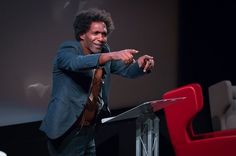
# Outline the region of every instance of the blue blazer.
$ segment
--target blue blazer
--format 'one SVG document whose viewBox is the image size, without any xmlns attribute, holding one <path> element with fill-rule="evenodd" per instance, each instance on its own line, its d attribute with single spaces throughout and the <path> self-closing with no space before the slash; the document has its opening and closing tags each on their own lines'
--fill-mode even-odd
<svg viewBox="0 0 236 156">
<path fill-rule="evenodd" d="M 80 115 L 84 108 L 89 95 L 89 91 L 93 73 L 92 71 L 99 66 L 99 62 L 100 53 L 89 55 L 84 55 L 81 47 L 79 41 L 68 41 L 63 43 L 60 47 L 58 52 L 54 59 L 53 66 L 53 74 L 52 91 L 51 98 L 49 103 L 47 112 L 41 124 L 40 128 L 50 139 L 55 139 L 61 136 L 70 128 Z M 121 76 L 130 78 L 134 78 L 139 76 L 145 74 L 139 67 L 137 63 L 135 63 L 128 65 L 125 64 L 121 61 L 108 61 L 104 66 L 105 70 L 104 81 L 105 82 L 102 88 L 102 94 L 104 103 L 104 107 L 108 107 L 108 95 L 110 83 L 110 73 L 121 75 Z M 109 48 L 106 44 L 103 48 L 102 52 L 110 52 Z"/>
</svg>

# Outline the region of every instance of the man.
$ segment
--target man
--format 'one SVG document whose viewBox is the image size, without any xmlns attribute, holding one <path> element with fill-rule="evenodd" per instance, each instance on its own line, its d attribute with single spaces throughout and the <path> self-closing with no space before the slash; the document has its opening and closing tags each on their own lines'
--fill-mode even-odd
<svg viewBox="0 0 236 156">
<path fill-rule="evenodd" d="M 48 145 L 49 151 L 51 155 L 64 155 L 68 156 L 73 155 L 96 155 L 94 137 L 94 129 L 98 116 L 102 112 L 108 112 L 108 93 L 111 73 L 120 75 L 124 77 L 133 78 L 147 74 L 154 66 L 154 61 L 152 56 L 146 55 L 140 57 L 135 61 L 133 57 L 138 51 L 134 49 L 127 49 L 118 51 L 110 52 L 107 42 L 108 35 L 113 31 L 114 27 L 110 14 L 103 10 L 94 9 L 90 9 L 81 12 L 77 15 L 74 24 L 74 28 L 76 41 L 68 41 L 62 44 L 54 60 L 53 75 L 53 82 L 51 99 L 48 107 L 48 111 L 41 125 L 40 129 L 45 132 L 49 140 Z M 97 96 L 96 106 L 92 105 L 90 100 L 94 71 L 99 68 L 103 68 L 102 85 Z M 88 110 L 89 105 L 93 113 L 90 113 L 90 119 L 85 120 Z"/>
</svg>

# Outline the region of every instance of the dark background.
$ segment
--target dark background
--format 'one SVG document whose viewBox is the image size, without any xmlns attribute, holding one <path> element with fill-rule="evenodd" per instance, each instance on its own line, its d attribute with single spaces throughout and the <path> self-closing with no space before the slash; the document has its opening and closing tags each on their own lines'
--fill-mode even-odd
<svg viewBox="0 0 236 156">
<path fill-rule="evenodd" d="M 1 12 L 0 39 L 1 43 L 0 64 L 1 75 L 0 82 L 1 89 L 0 90 L 0 149 L 8 153 L 14 150 L 20 153 L 27 150 L 26 146 L 30 147 L 36 151 L 42 151 L 46 148 L 41 144 L 42 137 L 37 130 L 39 122 L 31 124 L 23 124 L 29 122 L 41 120 L 46 110 L 51 81 L 51 61 L 56 52 L 58 45 L 65 40 L 73 39 L 72 23 L 74 15 L 78 10 L 93 7 L 103 8 L 111 12 L 116 28 L 108 40 L 112 50 L 117 50 L 127 48 L 134 48 L 139 50 L 142 54 L 147 53 L 154 56 L 156 61 L 156 66 L 152 74 L 136 80 L 128 80 L 114 76 L 112 82 L 110 103 L 112 110 L 116 113 L 149 100 L 156 99 L 160 99 L 163 93 L 176 87 L 190 83 L 196 82 L 202 84 L 205 103 L 203 111 L 198 115 L 194 122 L 195 129 L 199 132 L 211 131 L 210 112 L 208 102 L 208 87 L 216 82 L 227 79 L 236 84 L 236 74 L 234 73 L 235 63 L 234 55 L 236 48 L 235 49 L 236 23 L 235 19 L 236 11 L 236 2 L 232 0 L 151 0 L 147 1 L 141 0 L 134 1 L 128 0 L 105 0 L 101 1 L 89 0 L 78 1 L 74 0 L 69 1 L 63 0 L 43 0 L 37 1 L 23 0 L 21 1 L 11 0 L 1 2 L 0 8 Z M 169 150 L 167 131 L 163 125 L 161 131 L 163 136 L 161 141 L 162 145 L 162 151 L 167 151 Z M 161 111 L 159 114 L 161 119 L 164 117 Z M 167 152 L 162 155 L 169 155 Z"/>
<path fill-rule="evenodd" d="M 208 93 L 208 87 L 213 84 L 223 80 L 230 80 L 232 84 L 236 84 L 236 75 L 234 71 L 235 67 L 235 53 L 236 49 L 235 45 L 236 37 L 236 21 L 234 20 L 236 16 L 236 2 L 232 0 L 206 0 L 208 1 L 201 0 L 197 1 L 191 0 L 181 0 L 179 3 L 179 43 L 178 58 L 179 62 L 178 75 L 178 85 L 183 85 L 187 83 L 196 82 L 202 84 L 205 103 L 203 111 L 199 113 L 198 117 L 196 119 L 196 128 L 199 132 L 211 130 L 210 119 L 209 121 L 210 115 Z"/>
</svg>

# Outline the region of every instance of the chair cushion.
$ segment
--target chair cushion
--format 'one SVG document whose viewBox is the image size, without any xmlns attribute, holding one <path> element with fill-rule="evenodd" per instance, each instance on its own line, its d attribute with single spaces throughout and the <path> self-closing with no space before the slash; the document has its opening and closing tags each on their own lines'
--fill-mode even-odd
<svg viewBox="0 0 236 156">
<path fill-rule="evenodd" d="M 236 128 L 236 109 L 233 109 L 233 107 L 230 107 L 226 114 L 225 121 L 226 130 L 227 129 L 231 129 Z"/>
</svg>

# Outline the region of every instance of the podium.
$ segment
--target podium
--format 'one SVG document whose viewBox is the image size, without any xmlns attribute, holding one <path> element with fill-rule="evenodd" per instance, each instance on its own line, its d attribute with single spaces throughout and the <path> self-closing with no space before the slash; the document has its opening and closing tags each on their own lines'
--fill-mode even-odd
<svg viewBox="0 0 236 156">
<path fill-rule="evenodd" d="M 155 156 L 159 156 L 159 118 L 153 113 L 163 108 L 175 103 L 176 101 L 185 99 L 185 97 L 181 97 L 179 98 L 167 99 L 151 101 L 146 102 L 139 105 L 131 109 L 116 116 L 108 118 L 102 119 L 102 123 L 99 128 L 97 132 L 97 143 L 98 147 L 104 142 L 108 141 L 108 147 L 104 148 L 102 152 L 107 152 L 108 148 L 113 152 L 113 156 Z M 111 154 L 104 153 L 103 155 L 111 155 Z M 109 147 L 112 143 L 114 147 Z"/>
</svg>

